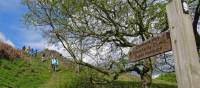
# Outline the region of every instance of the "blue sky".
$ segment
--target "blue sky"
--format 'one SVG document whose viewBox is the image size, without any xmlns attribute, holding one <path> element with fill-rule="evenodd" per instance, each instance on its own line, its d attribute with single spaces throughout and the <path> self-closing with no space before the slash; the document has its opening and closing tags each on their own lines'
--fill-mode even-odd
<svg viewBox="0 0 200 88">
<path fill-rule="evenodd" d="M 24 25 L 22 19 L 23 21 L 23 15 L 27 12 L 27 8 L 21 4 L 20 0 L 0 0 L 0 31 L 1 37 L 4 37 L 4 41 L 8 41 L 13 43 L 11 45 L 15 46 L 16 48 L 20 48 L 24 45 L 29 46 L 29 45 L 33 47 L 33 48 L 37 48 L 40 49 L 45 48 L 44 44 L 42 47 L 42 44 L 46 43 L 45 39 L 41 37 L 41 32 L 33 29 L 28 28 Z"/>
<path fill-rule="evenodd" d="M 26 30 L 26 28 L 23 24 L 22 18 L 23 16 L 27 11 L 26 7 L 21 4 L 20 0 L 1 0 L 0 3 L 0 29 L 1 35 L 5 37 L 6 39 L 7 40 L 12 41 L 12 42 L 16 48 L 19 48 L 26 44 L 28 42 L 30 42 L 31 36 L 26 36 L 30 33 L 32 32 L 36 33 L 32 30 Z M 38 37 L 41 35 L 37 35 Z"/>
<path fill-rule="evenodd" d="M 65 55 L 66 55 L 66 51 L 64 49 L 61 44 L 53 45 L 54 44 L 49 44 L 47 39 L 46 41 L 46 39 L 42 37 L 42 33 L 40 31 L 29 28 L 23 24 L 23 15 L 28 11 L 26 7 L 27 6 L 25 6 L 21 4 L 21 0 L 0 0 L 0 40 L 2 40 L 7 43 L 17 48 L 22 48 L 25 44 L 26 46 L 30 46 L 33 48 L 43 50 L 41 49 L 47 48 L 53 50 L 55 50 Z"/>
</svg>

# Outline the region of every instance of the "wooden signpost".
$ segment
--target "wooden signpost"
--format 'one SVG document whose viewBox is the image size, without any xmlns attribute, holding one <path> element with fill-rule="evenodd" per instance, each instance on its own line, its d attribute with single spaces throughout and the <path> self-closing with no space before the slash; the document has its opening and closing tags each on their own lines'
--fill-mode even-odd
<svg viewBox="0 0 200 88">
<path fill-rule="evenodd" d="M 168 51 L 172 49 L 174 58 L 175 58 L 175 67 L 177 80 L 178 88 L 200 88 L 200 60 L 197 51 L 193 30 L 191 16 L 187 14 L 189 13 L 186 11 L 184 11 L 183 7 L 185 7 L 185 2 L 183 5 L 182 0 L 172 0 L 167 7 L 167 12 L 169 24 L 170 34 L 169 33 L 169 32 L 164 33 L 157 37 L 152 38 L 152 39 L 145 42 L 140 45 L 137 46 L 130 49 L 129 54 L 129 59 L 131 62 L 140 60 L 152 56 Z M 170 40 L 171 37 L 171 42 Z"/>
<path fill-rule="evenodd" d="M 134 62 L 148 57 L 163 53 L 171 50 L 172 49 L 171 44 L 170 35 L 169 31 L 162 33 L 158 36 L 156 37 L 151 38 L 153 39 L 148 40 L 137 46 L 132 48 L 131 50 L 130 48 L 129 55 L 129 60 L 130 62 Z"/>
<path fill-rule="evenodd" d="M 172 48 L 175 60 L 176 77 L 177 77 L 178 88 L 200 88 L 200 68 L 199 57 L 197 51 L 192 24 L 192 19 L 190 15 L 185 13 L 185 12 L 183 9 L 183 5 L 181 1 L 182 0 L 172 0 L 167 7 L 167 12 L 170 30 L 172 44 Z"/>
</svg>

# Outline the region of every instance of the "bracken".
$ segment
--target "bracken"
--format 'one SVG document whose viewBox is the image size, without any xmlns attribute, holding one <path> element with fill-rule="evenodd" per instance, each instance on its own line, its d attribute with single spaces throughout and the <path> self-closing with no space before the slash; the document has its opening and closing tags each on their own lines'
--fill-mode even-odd
<svg viewBox="0 0 200 88">
<path fill-rule="evenodd" d="M 16 49 L 10 45 L 7 44 L 2 42 L 1 40 L 0 43 L 0 58 L 5 58 L 6 59 L 13 60 L 15 58 L 21 58 L 23 55 L 23 53 L 19 50 Z"/>
</svg>

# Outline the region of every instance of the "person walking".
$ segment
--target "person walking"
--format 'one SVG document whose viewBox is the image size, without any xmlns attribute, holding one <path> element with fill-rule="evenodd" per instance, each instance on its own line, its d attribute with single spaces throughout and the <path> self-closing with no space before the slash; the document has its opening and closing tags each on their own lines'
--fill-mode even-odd
<svg viewBox="0 0 200 88">
<path fill-rule="evenodd" d="M 41 59 L 42 62 L 46 61 L 45 60 L 45 53 L 43 53 Z"/>
<path fill-rule="evenodd" d="M 58 65 L 59 63 L 57 58 L 55 58 L 56 63 L 55 61 L 55 67 L 58 68 Z"/>
<path fill-rule="evenodd" d="M 55 57 L 54 59 L 53 55 L 51 61 L 52 70 L 55 72 L 56 70 L 56 66 L 57 62 Z"/>
</svg>

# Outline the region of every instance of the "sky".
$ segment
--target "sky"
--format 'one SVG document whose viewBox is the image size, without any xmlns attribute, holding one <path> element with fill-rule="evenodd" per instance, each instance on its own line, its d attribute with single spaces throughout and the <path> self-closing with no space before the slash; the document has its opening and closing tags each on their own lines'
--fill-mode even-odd
<svg viewBox="0 0 200 88">
<path fill-rule="evenodd" d="M 30 46 L 33 48 L 42 50 L 43 49 L 47 48 L 53 50 L 55 50 L 63 54 L 64 56 L 66 53 L 66 52 L 62 46 L 61 44 L 56 45 L 48 44 L 48 40 L 42 37 L 42 32 L 40 32 L 40 31 L 28 28 L 23 24 L 23 15 L 28 11 L 26 7 L 27 6 L 22 5 L 20 1 L 22 0 L 0 0 L 0 39 L 16 48 L 21 48 L 25 45 L 26 46 Z"/>
<path fill-rule="evenodd" d="M 63 46 L 62 48 L 60 43 L 60 45 L 56 45 L 48 44 L 46 39 L 42 37 L 42 32 L 37 30 L 31 29 L 24 25 L 23 22 L 23 15 L 28 11 L 26 7 L 27 6 L 25 6 L 21 4 L 21 0 L 0 0 L 0 39 L 16 48 L 21 48 L 25 45 L 26 46 L 30 46 L 33 48 L 41 50 L 47 48 L 53 50 L 55 50 L 63 54 L 67 53 L 65 52 Z"/>
</svg>

